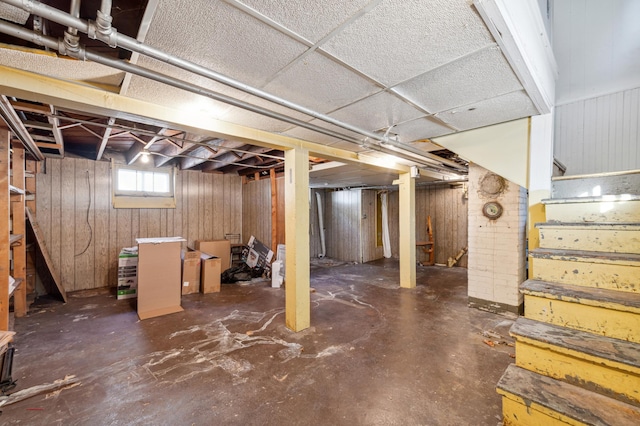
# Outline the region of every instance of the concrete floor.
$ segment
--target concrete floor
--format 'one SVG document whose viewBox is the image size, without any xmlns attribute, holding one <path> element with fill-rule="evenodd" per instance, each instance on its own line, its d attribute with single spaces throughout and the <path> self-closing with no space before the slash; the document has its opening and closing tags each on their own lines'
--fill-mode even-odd
<svg viewBox="0 0 640 426">
<path fill-rule="evenodd" d="M 13 378 L 18 380 L 16 391 L 75 375 L 81 384 L 50 395 L 42 394 L 2 408 L 0 424 L 61 425 L 499 425 L 502 407 L 494 386 L 510 362 L 514 347 L 501 343 L 491 347 L 484 340 L 512 343 L 507 332 L 512 320 L 466 307 L 466 268 L 418 267 L 416 288 L 410 290 L 398 288 L 398 262 L 388 260 L 359 265 L 333 264 L 327 260 L 312 266 L 312 328 L 296 334 L 284 327 L 284 289 L 271 289 L 264 281 L 245 285 L 224 285 L 220 294 L 182 296 L 184 312 L 139 322 L 132 300 L 119 301 L 105 290 L 71 294 L 67 304 L 46 300 L 32 306 L 28 316 L 15 320 L 16 339 Z"/>
</svg>

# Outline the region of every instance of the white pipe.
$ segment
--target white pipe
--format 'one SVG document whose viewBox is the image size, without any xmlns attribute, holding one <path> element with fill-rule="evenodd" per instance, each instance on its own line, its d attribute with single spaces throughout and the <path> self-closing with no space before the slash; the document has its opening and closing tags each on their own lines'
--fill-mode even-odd
<svg viewBox="0 0 640 426">
<path fill-rule="evenodd" d="M 63 25 L 73 26 L 90 37 L 98 39 L 106 43 L 111 47 L 121 47 L 169 64 L 218 82 L 242 91 L 342 128 L 403 151 L 416 155 L 425 159 L 435 160 L 456 170 L 466 171 L 465 168 L 456 163 L 394 140 L 338 120 L 329 116 L 276 96 L 221 74 L 190 61 L 185 60 L 147 45 L 131 37 L 119 33 L 110 26 L 110 15 L 108 24 L 103 22 L 103 13 L 99 11 L 97 29 L 95 23 L 76 18 L 64 12 L 35 0 L 0 0 L 0 1 L 17 7 Z M 341 134 L 340 139 L 360 145 L 364 142 Z M 379 151 L 386 152 L 387 147 L 381 147 L 379 143 L 371 147 Z M 414 159 L 405 157 L 406 160 L 417 161 Z"/>
<path fill-rule="evenodd" d="M 320 192 L 316 192 L 317 206 L 318 212 L 319 230 L 321 246 L 321 253 L 317 256 L 320 258 L 324 258 L 326 255 L 325 232 L 324 223 L 322 204 L 322 197 Z"/>
</svg>

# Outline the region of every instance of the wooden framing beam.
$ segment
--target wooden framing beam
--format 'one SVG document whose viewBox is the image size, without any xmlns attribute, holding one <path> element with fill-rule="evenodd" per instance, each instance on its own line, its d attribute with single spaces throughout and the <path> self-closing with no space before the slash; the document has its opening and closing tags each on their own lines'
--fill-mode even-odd
<svg viewBox="0 0 640 426">
<path fill-rule="evenodd" d="M 8 330 L 9 324 L 9 284 L 10 266 L 9 262 L 10 244 L 10 236 L 9 223 L 10 207 L 9 172 L 10 156 L 9 152 L 10 146 L 10 134 L 9 130 L 0 126 L 0 231 L 0 236 L 3 242 L 0 246 L 0 330 Z"/>
<path fill-rule="evenodd" d="M 101 140 L 96 157 L 96 161 L 100 161 L 103 155 L 110 137 L 113 129 L 111 126 L 115 123 L 116 119 L 110 116 L 107 123 L 109 127 L 106 128 L 104 133 L 101 138 Z"/>
<path fill-rule="evenodd" d="M 274 168 L 270 169 L 271 205 L 271 247 L 273 252 L 277 254 L 277 234 L 278 230 L 277 228 L 278 206 L 277 202 L 278 196 L 277 192 L 276 173 Z"/>
<path fill-rule="evenodd" d="M 14 312 L 16 317 L 20 317 L 25 316 L 27 312 L 26 291 L 26 237 L 25 214 L 25 203 L 24 196 L 21 196 L 13 205 L 11 209 L 13 216 L 13 234 L 17 234 L 24 235 L 20 245 L 13 250 L 13 275 L 14 279 L 23 281 L 14 292 Z M 12 167 L 12 185 L 21 189 L 25 189 L 25 152 L 23 147 L 13 146 Z"/>
<path fill-rule="evenodd" d="M 397 181 L 393 181 L 399 185 L 399 226 L 400 286 L 403 288 L 414 288 L 416 284 L 415 221 L 415 180 L 410 175 L 410 173 L 401 173 Z"/>
<path fill-rule="evenodd" d="M 287 327 L 296 332 L 302 331 L 310 326 L 310 260 L 309 237 L 309 211 L 308 200 L 309 182 L 308 151 L 303 148 L 296 148 L 285 152 L 285 182 L 286 250 L 285 319 Z"/>
<path fill-rule="evenodd" d="M 179 129 L 196 134 L 202 134 L 210 137 L 240 141 L 249 144 L 284 150 L 299 148 L 307 150 L 310 155 L 324 159 L 366 164 L 385 170 L 393 170 L 400 173 L 409 172 L 409 167 L 401 164 L 386 165 L 384 159 L 294 138 L 219 120 L 204 113 L 187 112 L 171 107 L 146 102 L 73 82 L 61 80 L 5 66 L 0 66 L 0 92 L 22 99 L 52 104 L 58 107 L 84 111 L 89 113 L 147 123 L 152 125 Z"/>
</svg>

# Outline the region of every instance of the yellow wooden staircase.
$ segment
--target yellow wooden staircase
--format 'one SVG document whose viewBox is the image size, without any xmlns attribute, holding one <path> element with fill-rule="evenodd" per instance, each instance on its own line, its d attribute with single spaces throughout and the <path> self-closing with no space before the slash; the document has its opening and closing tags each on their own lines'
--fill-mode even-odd
<svg viewBox="0 0 640 426">
<path fill-rule="evenodd" d="M 507 369 L 496 388 L 503 400 L 503 423 L 507 425 L 640 425 L 640 195 L 640 185 L 633 184 L 631 194 L 615 190 L 621 180 L 626 186 L 640 179 L 640 173 L 578 177 L 574 182 L 562 178 L 563 192 L 569 187 L 583 188 L 597 182 L 598 190 L 607 195 L 570 196 L 564 194 L 545 201 L 547 222 L 538 224 L 541 247 L 532 251 L 533 276 L 520 287 L 524 295 L 525 314 L 516 321 L 510 332 L 516 340 L 516 362 Z"/>
</svg>

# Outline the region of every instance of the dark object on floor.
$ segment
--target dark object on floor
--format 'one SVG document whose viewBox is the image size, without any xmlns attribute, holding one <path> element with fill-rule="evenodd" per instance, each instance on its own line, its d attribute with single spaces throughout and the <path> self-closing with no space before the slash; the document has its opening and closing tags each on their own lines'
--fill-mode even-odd
<svg viewBox="0 0 640 426">
<path fill-rule="evenodd" d="M 3 395 L 7 395 L 9 391 L 13 390 L 16 386 L 16 382 L 12 378 L 13 356 L 14 356 L 15 348 L 12 346 L 10 344 L 6 351 L 3 355 L 2 360 L 2 368 L 0 374 L 0 391 Z"/>
<path fill-rule="evenodd" d="M 224 284 L 230 284 L 235 283 L 241 281 L 249 281 L 253 278 L 261 277 L 264 273 L 264 268 L 260 267 L 251 268 L 250 266 L 245 263 L 241 264 L 241 265 L 227 269 L 221 275 L 221 282 Z"/>
</svg>

